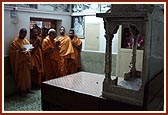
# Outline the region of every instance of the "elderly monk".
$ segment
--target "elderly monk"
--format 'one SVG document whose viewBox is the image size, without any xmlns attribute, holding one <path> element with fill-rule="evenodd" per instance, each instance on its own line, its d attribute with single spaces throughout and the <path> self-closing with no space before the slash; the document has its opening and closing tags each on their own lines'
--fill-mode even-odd
<svg viewBox="0 0 168 115">
<path fill-rule="evenodd" d="M 32 65 L 31 77 L 32 79 L 32 86 L 34 86 L 34 88 L 39 88 L 41 87 L 41 83 L 42 77 L 44 73 L 43 64 L 43 60 L 41 48 L 41 44 L 42 38 L 41 39 L 40 34 L 36 28 L 35 27 L 32 31 L 34 32 L 32 32 L 32 36 L 30 40 L 30 41 L 32 44 L 34 48 L 33 49 L 31 53 L 32 61 L 31 59 Z"/>
<path fill-rule="evenodd" d="M 31 78 L 30 74 L 31 70 L 31 55 L 30 51 L 27 51 L 24 47 L 24 45 L 26 45 L 30 44 L 28 40 L 28 39 L 25 38 L 27 34 L 27 30 L 25 28 L 21 28 L 23 29 L 20 29 L 19 36 L 15 37 L 10 46 L 10 61 L 12 73 L 16 81 L 17 89 L 18 87 L 21 96 L 24 96 L 26 92 L 32 92 L 30 91 L 31 85 Z"/>
<path fill-rule="evenodd" d="M 42 46 L 42 50 L 44 57 L 44 66 L 45 76 L 45 80 L 48 80 L 59 77 L 60 75 L 60 61 L 59 46 L 60 42 L 56 39 L 56 31 L 55 29 L 51 29 L 48 31 L 48 35 L 44 40 L 43 38 Z"/>
<path fill-rule="evenodd" d="M 60 36 L 58 36 L 58 40 L 60 41 L 60 47 L 59 45 L 60 49 L 61 63 L 60 62 L 61 70 L 61 76 L 65 76 L 65 75 L 69 74 L 68 68 L 69 62 L 75 59 L 74 51 L 71 41 L 70 37 L 65 34 L 65 28 L 62 26 L 60 29 Z"/>
<path fill-rule="evenodd" d="M 74 31 L 75 30 L 71 29 L 69 31 L 69 36 L 71 40 L 73 46 L 75 57 L 75 58 L 71 63 L 69 69 L 70 69 L 69 72 L 71 73 L 75 73 L 81 70 L 81 61 L 80 54 L 81 50 L 82 42 L 74 33 Z"/>
</svg>

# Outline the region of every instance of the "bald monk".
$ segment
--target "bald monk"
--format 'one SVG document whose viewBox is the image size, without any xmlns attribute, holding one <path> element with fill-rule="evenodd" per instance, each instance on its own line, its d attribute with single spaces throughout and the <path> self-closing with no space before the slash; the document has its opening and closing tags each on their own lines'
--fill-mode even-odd
<svg viewBox="0 0 168 115">
<path fill-rule="evenodd" d="M 10 61 L 12 73 L 16 81 L 17 88 L 19 89 L 20 95 L 21 96 L 25 96 L 26 91 L 31 93 L 33 91 L 30 91 L 31 85 L 31 78 L 30 74 L 31 68 L 31 55 L 30 51 L 26 51 L 26 49 L 22 46 L 30 44 L 27 38 L 25 38 L 27 34 L 27 30 L 25 28 L 21 28 L 19 32 L 19 36 L 15 37 L 10 46 Z"/>
<path fill-rule="evenodd" d="M 56 39 L 56 31 L 55 29 L 51 29 L 48 31 L 48 35 L 44 40 L 43 38 L 42 46 L 42 50 L 44 57 L 44 66 L 45 76 L 45 80 L 48 80 L 59 77 L 60 75 L 60 61 L 59 46 L 60 42 Z"/>
<path fill-rule="evenodd" d="M 32 61 L 31 59 L 32 65 L 31 77 L 32 79 L 32 86 L 34 86 L 36 88 L 40 88 L 41 86 L 42 77 L 44 73 L 43 62 L 42 52 L 41 48 L 41 44 L 42 38 L 39 36 L 40 34 L 36 28 L 35 27 L 32 31 L 34 32 L 32 32 L 32 36 L 30 40 L 30 41 L 34 47 L 31 53 Z"/>
<path fill-rule="evenodd" d="M 75 73 L 81 70 L 81 61 L 80 54 L 82 45 L 82 41 L 74 34 L 74 30 L 72 29 L 70 29 L 69 32 L 69 36 L 71 40 L 73 46 L 75 57 L 74 61 L 72 62 L 69 68 L 70 70 L 69 69 L 70 73 Z"/>
<path fill-rule="evenodd" d="M 60 54 L 61 60 L 60 64 L 61 68 L 61 76 L 65 76 L 65 75 L 69 74 L 68 68 L 69 66 L 68 67 L 69 62 L 75 59 L 74 51 L 71 41 L 70 37 L 65 34 L 65 28 L 62 26 L 60 29 L 60 36 L 58 36 L 58 40 L 60 41 L 60 47 L 59 45 L 60 49 Z"/>
</svg>

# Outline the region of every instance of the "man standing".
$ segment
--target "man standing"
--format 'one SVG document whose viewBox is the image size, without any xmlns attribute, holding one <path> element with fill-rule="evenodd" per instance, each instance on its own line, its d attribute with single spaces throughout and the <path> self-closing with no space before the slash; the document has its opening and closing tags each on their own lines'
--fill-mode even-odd
<svg viewBox="0 0 168 115">
<path fill-rule="evenodd" d="M 32 44 L 34 48 L 33 49 L 31 53 L 32 61 L 31 59 L 32 65 L 31 77 L 32 79 L 32 86 L 34 86 L 36 88 L 40 88 L 41 86 L 41 81 L 44 73 L 43 62 L 43 57 L 41 49 L 41 43 L 42 39 L 39 35 L 41 34 L 39 32 L 35 27 L 32 31 L 32 36 L 30 40 L 30 41 Z"/>
<path fill-rule="evenodd" d="M 68 68 L 72 70 L 69 71 L 72 73 L 75 73 L 81 70 L 81 61 L 80 54 L 82 45 L 82 41 L 75 35 L 74 34 L 74 30 L 72 29 L 70 30 L 69 31 L 69 36 L 71 39 L 72 44 L 73 46 L 75 57 L 74 62 L 73 60 L 72 65 L 75 65 L 70 67 L 72 68 Z"/>
<path fill-rule="evenodd" d="M 10 46 L 10 61 L 12 73 L 13 74 L 16 81 L 17 87 L 19 89 L 21 97 L 22 96 L 24 96 L 24 94 L 27 90 L 27 92 L 32 92 L 30 91 L 31 85 L 31 78 L 30 74 L 31 68 L 31 54 L 29 50 L 27 51 L 24 47 L 24 45 L 26 45 L 30 44 L 28 40 L 28 39 L 25 38 L 27 34 L 27 30 L 25 28 L 21 28 L 23 29 L 20 29 L 19 36 L 16 37 L 12 42 Z"/>
<path fill-rule="evenodd" d="M 68 68 L 69 62 L 75 59 L 74 50 L 72 45 L 71 40 L 69 36 L 65 35 L 65 28 L 62 26 L 60 29 L 60 36 L 58 36 L 58 40 L 60 41 L 60 49 L 61 63 L 60 62 L 61 70 L 61 76 L 63 76 L 69 74 Z"/>
<path fill-rule="evenodd" d="M 59 46 L 60 42 L 56 39 L 56 30 L 54 29 L 50 29 L 48 32 L 48 36 L 43 40 L 42 45 L 42 50 L 44 57 L 44 66 L 45 70 L 44 68 L 45 74 L 45 80 L 48 80 L 59 77 L 60 75 L 60 61 Z"/>
</svg>

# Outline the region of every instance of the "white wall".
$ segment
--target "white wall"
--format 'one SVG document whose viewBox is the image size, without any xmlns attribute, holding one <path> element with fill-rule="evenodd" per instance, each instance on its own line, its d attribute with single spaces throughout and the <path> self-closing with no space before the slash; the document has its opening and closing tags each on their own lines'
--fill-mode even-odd
<svg viewBox="0 0 168 115">
<path fill-rule="evenodd" d="M 100 39 L 99 44 L 99 51 L 101 52 L 105 52 L 106 42 L 106 40 L 104 36 L 105 34 L 104 26 L 103 19 L 95 16 L 94 15 L 92 16 L 85 16 L 85 26 L 87 22 L 88 23 L 99 23 L 100 25 L 100 35 L 99 39 L 100 37 L 99 41 Z M 118 49 L 118 32 L 114 37 L 112 43 L 112 47 L 113 45 L 112 49 L 112 53 L 115 54 L 117 53 Z M 82 40 L 84 45 L 84 41 L 85 42 L 83 38 Z M 84 46 L 83 44 L 83 49 L 85 49 L 85 46 L 84 48 L 85 44 Z"/>
<path fill-rule="evenodd" d="M 28 33 L 27 36 L 29 39 L 29 29 L 30 17 L 45 18 L 53 19 L 58 20 L 62 20 L 62 27 L 63 25 L 66 29 L 67 34 L 71 26 L 71 18 L 70 14 L 58 14 L 42 12 L 36 11 L 30 10 L 18 9 L 17 13 L 18 15 L 18 23 L 14 24 L 13 22 L 12 24 L 13 18 L 10 17 L 10 10 L 12 9 L 8 8 L 5 8 L 7 9 L 4 9 L 4 38 L 2 38 L 4 41 L 4 55 L 8 55 L 9 50 L 9 46 L 14 36 L 18 35 L 19 30 L 23 27 L 27 29 Z"/>
<path fill-rule="evenodd" d="M 14 36 L 18 35 L 19 30 L 23 27 L 27 29 L 28 33 L 27 36 L 29 39 L 29 29 L 30 17 L 39 18 L 47 18 L 51 19 L 60 20 L 59 22 L 62 22 L 62 25 L 66 28 L 66 32 L 68 35 L 68 32 L 71 27 L 71 18 L 70 14 L 58 14 L 46 12 L 43 11 L 43 12 L 32 10 L 33 11 L 29 10 L 21 9 L 21 8 L 17 10 L 18 18 L 18 23 L 12 23 L 13 20 L 14 19 L 10 17 L 10 10 L 12 10 L 12 8 L 5 8 L 4 11 L 4 45 L 4 55 L 8 55 L 9 50 L 9 46 Z M 86 15 L 85 18 L 85 24 L 88 23 L 99 23 L 100 25 L 100 32 L 99 51 L 101 52 L 105 52 L 106 39 L 105 39 L 104 35 L 105 33 L 103 19 L 98 17 L 95 16 L 97 15 Z M 114 54 L 116 54 L 118 49 L 118 38 L 117 40 L 118 35 L 116 34 L 113 39 L 113 43 L 112 52 Z M 85 48 L 85 39 L 81 39 L 83 44 L 82 46 L 82 50 L 86 49 Z"/>
</svg>

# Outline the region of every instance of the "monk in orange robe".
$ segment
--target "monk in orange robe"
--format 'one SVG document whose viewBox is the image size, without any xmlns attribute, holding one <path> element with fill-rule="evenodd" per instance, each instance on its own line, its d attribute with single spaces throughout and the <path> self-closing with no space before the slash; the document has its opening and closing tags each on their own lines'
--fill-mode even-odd
<svg viewBox="0 0 168 115">
<path fill-rule="evenodd" d="M 69 74 L 68 68 L 69 62 L 75 59 L 74 51 L 71 41 L 70 37 L 65 34 L 65 28 L 62 26 L 60 29 L 60 36 L 58 36 L 58 40 L 60 41 L 60 47 L 59 45 L 60 49 L 60 52 L 61 60 L 60 64 L 61 68 L 61 76 L 65 76 L 65 75 Z"/>
<path fill-rule="evenodd" d="M 44 66 L 45 76 L 45 80 L 48 80 L 59 77 L 60 75 L 60 61 L 59 46 L 60 42 L 56 39 L 56 30 L 52 29 L 51 28 L 48 32 L 49 35 L 44 39 L 43 38 L 42 46 L 42 50 L 44 57 Z"/>
<path fill-rule="evenodd" d="M 42 39 L 39 35 L 40 34 L 37 29 L 33 29 L 33 31 L 32 36 L 30 41 L 32 44 L 34 48 L 33 49 L 31 53 L 32 61 L 31 59 L 32 65 L 31 77 L 32 79 L 32 86 L 36 87 L 34 88 L 39 88 L 41 87 L 41 83 L 44 72 L 43 64 L 43 60 L 41 47 L 41 43 Z"/>
<path fill-rule="evenodd" d="M 27 51 L 24 47 L 24 45 L 26 45 L 30 44 L 27 38 L 25 38 L 27 34 L 27 30 L 25 28 L 21 28 L 23 29 L 20 29 L 19 36 L 17 37 L 15 37 L 10 46 L 10 61 L 12 73 L 16 81 L 17 88 L 19 89 L 21 96 L 25 96 L 24 95 L 26 91 L 28 92 L 32 92 L 30 91 L 31 85 L 31 78 L 30 74 L 31 70 L 31 55 L 30 51 Z"/>
<path fill-rule="evenodd" d="M 75 57 L 75 58 L 71 63 L 69 69 L 71 70 L 68 70 L 72 73 L 75 73 L 81 70 L 81 59 L 80 54 L 82 45 L 82 41 L 74 34 L 74 30 L 72 28 L 69 32 L 69 36 L 71 39 L 72 44 L 73 46 Z"/>
</svg>

